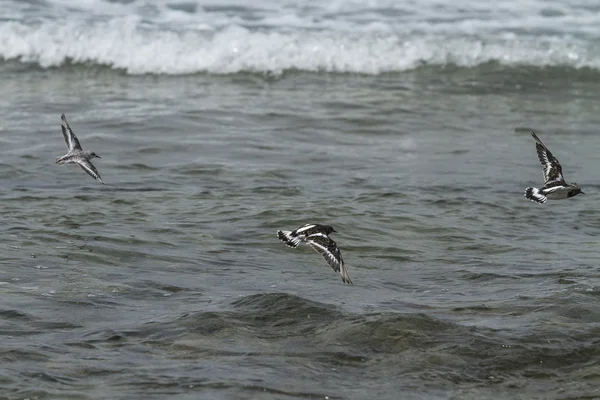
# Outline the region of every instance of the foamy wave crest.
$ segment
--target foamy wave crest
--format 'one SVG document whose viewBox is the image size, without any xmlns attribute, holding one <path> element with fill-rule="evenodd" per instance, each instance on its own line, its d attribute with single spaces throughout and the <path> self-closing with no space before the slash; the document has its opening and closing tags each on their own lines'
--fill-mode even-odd
<svg viewBox="0 0 600 400">
<path fill-rule="evenodd" d="M 441 36 L 403 36 L 387 32 L 371 32 L 349 33 L 345 32 L 304 30 L 280 31 L 253 29 L 232 25 L 216 30 L 193 29 L 178 31 L 145 24 L 140 17 L 129 16 L 109 19 L 102 22 L 84 23 L 80 21 L 44 21 L 34 26 L 15 21 L 0 23 L 0 58 L 38 64 L 43 68 L 58 67 L 66 62 L 103 65 L 132 74 L 190 74 L 199 72 L 225 74 L 241 72 L 280 73 L 287 70 L 318 71 L 372 74 L 410 70 L 424 64 L 435 65 L 452 64 L 469 68 L 492 60 L 507 65 L 562 66 L 599 68 L 600 55 L 592 51 L 592 45 L 559 37 L 525 37 L 507 36 L 485 40 L 472 36 L 445 37 Z"/>
</svg>

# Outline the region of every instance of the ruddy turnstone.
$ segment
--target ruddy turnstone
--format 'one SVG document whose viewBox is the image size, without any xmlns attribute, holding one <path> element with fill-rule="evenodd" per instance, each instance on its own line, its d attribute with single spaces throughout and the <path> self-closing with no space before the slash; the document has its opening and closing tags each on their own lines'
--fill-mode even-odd
<svg viewBox="0 0 600 400">
<path fill-rule="evenodd" d="M 337 272 L 339 272 L 344 283 L 353 284 L 346 269 L 341 253 L 335 241 L 330 238 L 329 234 L 336 232 L 330 225 L 306 224 L 292 231 L 283 231 L 279 230 L 277 233 L 279 239 L 289 247 L 296 248 L 302 242 L 306 243 L 323 256 L 327 263 Z"/>
<path fill-rule="evenodd" d="M 93 152 L 83 151 L 83 150 L 78 139 L 73 132 L 68 123 L 64 114 L 62 114 L 61 117 L 62 122 L 61 126 L 63 135 L 67 146 L 68 152 L 65 156 L 55 158 L 58 165 L 73 163 L 77 164 L 88 174 L 103 184 L 104 184 L 97 170 L 91 162 L 90 158 L 102 158 Z"/>
<path fill-rule="evenodd" d="M 544 186 L 540 189 L 532 187 L 526 188 L 524 195 L 528 199 L 539 204 L 545 203 L 547 199 L 556 200 L 564 199 L 576 196 L 578 194 L 585 194 L 576 183 L 567 184 L 562 173 L 562 168 L 559 162 L 550 151 L 543 143 L 533 131 L 532 135 L 536 142 L 536 148 L 539 160 L 543 168 Z"/>
</svg>

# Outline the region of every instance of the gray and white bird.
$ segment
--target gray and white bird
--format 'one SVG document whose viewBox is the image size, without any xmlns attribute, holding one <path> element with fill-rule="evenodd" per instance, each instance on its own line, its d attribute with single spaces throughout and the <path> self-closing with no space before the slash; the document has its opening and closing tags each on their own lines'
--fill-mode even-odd
<svg viewBox="0 0 600 400">
<path fill-rule="evenodd" d="M 576 196 L 578 194 L 585 194 L 576 183 L 567 184 L 562 173 L 562 168 L 559 162 L 550 151 L 543 143 L 533 131 L 532 135 L 536 142 L 536 146 L 537 154 L 543 170 L 544 182 L 544 186 L 540 188 L 527 187 L 524 194 L 527 199 L 540 204 L 546 203 L 547 199 L 556 200 L 564 199 Z"/>
<path fill-rule="evenodd" d="M 340 251 L 335 241 L 328 236 L 335 231 L 330 225 L 306 224 L 292 231 L 277 231 L 278 238 L 289 247 L 295 248 L 302 243 L 306 243 L 316 251 L 321 254 L 328 264 L 337 272 L 339 272 L 344 283 L 353 284 L 346 268 Z"/>
<path fill-rule="evenodd" d="M 95 166 L 91 163 L 90 159 L 95 158 L 102 158 L 95 153 L 83 150 L 79 141 L 73 132 L 68 123 L 64 114 L 62 114 L 61 117 L 62 122 L 61 126 L 63 135 L 67 146 L 68 151 L 66 155 L 56 158 L 56 162 L 58 165 L 74 163 L 80 166 L 84 171 L 95 179 L 104 184 Z"/>
</svg>

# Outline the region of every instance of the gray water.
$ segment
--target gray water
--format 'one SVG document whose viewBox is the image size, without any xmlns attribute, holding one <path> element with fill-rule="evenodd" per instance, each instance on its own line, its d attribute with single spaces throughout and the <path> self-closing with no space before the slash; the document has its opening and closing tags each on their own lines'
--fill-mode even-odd
<svg viewBox="0 0 600 400">
<path fill-rule="evenodd" d="M 600 397 L 600 325 L 598 255 L 600 215 L 597 209 L 600 87 L 597 73 L 555 68 L 499 68 L 493 65 L 464 69 L 424 67 L 408 72 L 372 76 L 290 72 L 276 78 L 258 74 L 162 76 L 132 76 L 100 67 L 35 68 L 18 63 L 4 63 L 0 131 L 0 292 L 0 386 L 5 399 L 198 399 L 591 399 Z M 294 229 L 305 223 L 331 223 L 355 286 L 349 286 L 310 248 L 289 249 L 277 240 L 276 229 Z M 567 182 L 578 182 L 587 194 L 539 206 L 522 197 L 525 186 L 542 184 L 542 173 L 528 129 L 534 129 L 559 159 Z M 107 185 L 100 185 L 75 165 L 55 166 L 54 158 L 67 152 L 60 130 L 60 114 L 64 112 L 84 148 L 102 156 L 93 161 Z"/>
</svg>

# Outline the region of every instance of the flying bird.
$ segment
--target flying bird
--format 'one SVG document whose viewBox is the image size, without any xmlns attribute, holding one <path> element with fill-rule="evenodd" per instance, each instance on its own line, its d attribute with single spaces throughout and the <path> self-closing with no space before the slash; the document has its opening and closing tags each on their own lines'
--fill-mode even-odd
<svg viewBox="0 0 600 400">
<path fill-rule="evenodd" d="M 58 165 L 74 163 L 80 166 L 84 171 L 95 179 L 104 184 L 97 170 L 90 160 L 93 158 L 102 158 L 95 153 L 83 150 L 79 141 L 69 125 L 64 114 L 62 114 L 61 117 L 62 122 L 61 126 L 63 135 L 67 146 L 68 151 L 66 155 L 56 158 L 56 162 Z"/>
<path fill-rule="evenodd" d="M 545 203 L 547 199 L 556 200 L 564 199 L 576 196 L 578 194 L 585 194 L 576 183 L 567 184 L 562 173 L 562 168 L 558 160 L 543 143 L 533 131 L 532 135 L 536 142 L 537 155 L 542 166 L 544 179 L 544 184 L 541 188 L 527 187 L 524 194 L 526 198 L 539 204 Z"/>
<path fill-rule="evenodd" d="M 330 225 L 306 224 L 292 231 L 277 231 L 278 238 L 288 246 L 294 248 L 298 247 L 300 243 L 305 243 L 321 254 L 327 263 L 337 272 L 339 272 L 344 283 L 353 284 L 346 268 L 340 251 L 335 241 L 328 236 L 335 231 Z"/>
</svg>

